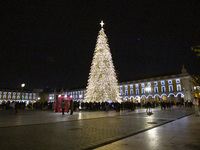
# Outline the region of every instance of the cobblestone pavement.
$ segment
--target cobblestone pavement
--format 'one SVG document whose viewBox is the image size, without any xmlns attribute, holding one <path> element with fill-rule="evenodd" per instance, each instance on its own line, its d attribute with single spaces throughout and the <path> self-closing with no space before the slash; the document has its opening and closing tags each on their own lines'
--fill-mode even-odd
<svg viewBox="0 0 200 150">
<path fill-rule="evenodd" d="M 76 112 L 72 117 L 68 114 L 63 116 L 60 114 L 56 114 L 52 112 L 44 111 L 22 111 L 15 115 L 7 112 L 0 111 L 0 138 L 1 144 L 0 149 L 5 150 L 15 149 L 16 150 L 28 149 L 33 150 L 57 149 L 61 150 L 86 149 L 91 149 L 99 147 L 134 135 L 141 132 L 164 124 L 193 113 L 193 110 L 188 108 L 176 108 L 178 109 L 166 110 L 166 111 L 157 109 L 153 113 L 153 115 L 149 116 L 143 112 L 146 110 L 141 110 L 134 112 L 122 112 L 118 113 L 113 111 L 109 112 Z"/>
<path fill-rule="evenodd" d="M 138 134 L 106 145 L 98 148 L 94 150 L 148 150 L 199 150 L 200 148 L 200 118 L 195 116 L 196 115 L 191 115 L 174 121 L 155 128 L 146 131 Z"/>
</svg>

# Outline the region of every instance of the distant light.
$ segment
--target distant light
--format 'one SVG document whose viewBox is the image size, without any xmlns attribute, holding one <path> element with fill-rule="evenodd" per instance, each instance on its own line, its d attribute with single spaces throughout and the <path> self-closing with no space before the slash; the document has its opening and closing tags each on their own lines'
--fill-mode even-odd
<svg viewBox="0 0 200 150">
<path fill-rule="evenodd" d="M 149 87 L 145 88 L 146 91 L 150 92 L 151 91 L 151 87 Z"/>
<path fill-rule="evenodd" d="M 102 20 L 100 24 L 103 29 L 104 23 Z"/>
<path fill-rule="evenodd" d="M 137 39 L 140 40 L 140 38 Z"/>
<path fill-rule="evenodd" d="M 26 86 L 25 85 L 23 82 L 21 85 L 22 88 Z"/>
</svg>

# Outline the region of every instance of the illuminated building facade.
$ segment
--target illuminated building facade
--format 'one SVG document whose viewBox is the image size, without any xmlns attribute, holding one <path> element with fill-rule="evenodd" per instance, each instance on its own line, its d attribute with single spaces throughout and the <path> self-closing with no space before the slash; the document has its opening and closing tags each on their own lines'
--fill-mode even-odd
<svg viewBox="0 0 200 150">
<path fill-rule="evenodd" d="M 5 102 L 7 101 L 11 101 L 26 102 L 28 104 L 30 102 L 34 102 L 36 99 L 36 94 L 35 92 L 25 91 L 21 92 L 23 91 L 12 90 L 6 89 L 0 89 L 0 102 L 1 104 L 4 100 Z"/>
<path fill-rule="evenodd" d="M 181 102 L 182 100 L 187 101 L 192 101 L 194 98 L 199 99 L 200 97 L 199 93 L 200 89 L 198 84 L 194 76 L 189 74 L 185 68 L 183 66 L 181 74 L 170 75 L 144 79 L 125 82 L 119 83 L 119 89 L 121 96 L 122 101 L 129 101 L 136 102 L 145 103 L 148 101 L 160 101 L 164 100 L 165 101 L 167 100 L 177 102 Z M 84 101 L 86 91 L 84 90 L 86 89 L 78 89 L 76 90 L 69 91 L 69 95 L 73 96 L 73 100 Z"/>
</svg>

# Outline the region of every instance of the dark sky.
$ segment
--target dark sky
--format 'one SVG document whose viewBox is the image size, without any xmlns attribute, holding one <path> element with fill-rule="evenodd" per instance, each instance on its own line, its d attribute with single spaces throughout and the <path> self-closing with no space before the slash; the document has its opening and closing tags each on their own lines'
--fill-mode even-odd
<svg viewBox="0 0 200 150">
<path fill-rule="evenodd" d="M 0 29 L 0 88 L 19 88 L 22 82 L 26 83 L 26 89 L 50 87 L 48 88 L 73 88 L 86 86 L 97 38 L 98 33 L 101 28 L 99 24 L 102 19 L 105 23 L 104 29 L 107 36 L 112 55 L 115 68 L 119 73 L 119 82 L 154 76 L 181 72 L 182 64 L 184 64 L 189 73 L 197 75 L 200 74 L 200 58 L 189 48 L 200 44 L 200 0 L 187 0 L 162 0 L 158 1 L 144 0 L 82 0 L 78 1 L 74 0 L 59 0 L 42 2 L 40 1 L 25 1 L 7 1 L 1 2 L 0 10 L 1 14 Z"/>
</svg>

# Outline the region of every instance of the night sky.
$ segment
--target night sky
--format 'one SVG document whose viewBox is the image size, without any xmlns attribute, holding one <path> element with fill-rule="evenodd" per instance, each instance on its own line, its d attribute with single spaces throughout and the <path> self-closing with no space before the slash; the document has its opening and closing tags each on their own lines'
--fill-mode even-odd
<svg viewBox="0 0 200 150">
<path fill-rule="evenodd" d="M 187 0 L 162 0 L 158 1 L 154 0 L 82 0 L 78 1 L 74 0 L 59 0 L 42 2 L 40 1 L 7 1 L 1 2 L 0 10 L 1 14 L 0 29 L 0 88 L 20 88 L 21 83 L 26 83 L 26 89 L 43 88 L 77 88 L 86 86 L 89 74 L 98 33 L 101 27 L 99 23 L 103 20 L 105 24 L 104 28 L 107 36 L 115 68 L 119 75 L 119 82 L 128 81 L 142 78 L 158 76 L 168 74 L 174 74 L 181 73 L 182 64 L 184 64 L 189 73 L 197 75 L 200 74 L 200 57 L 197 57 L 195 52 L 191 51 L 191 46 L 200 45 L 200 0 Z"/>
</svg>

